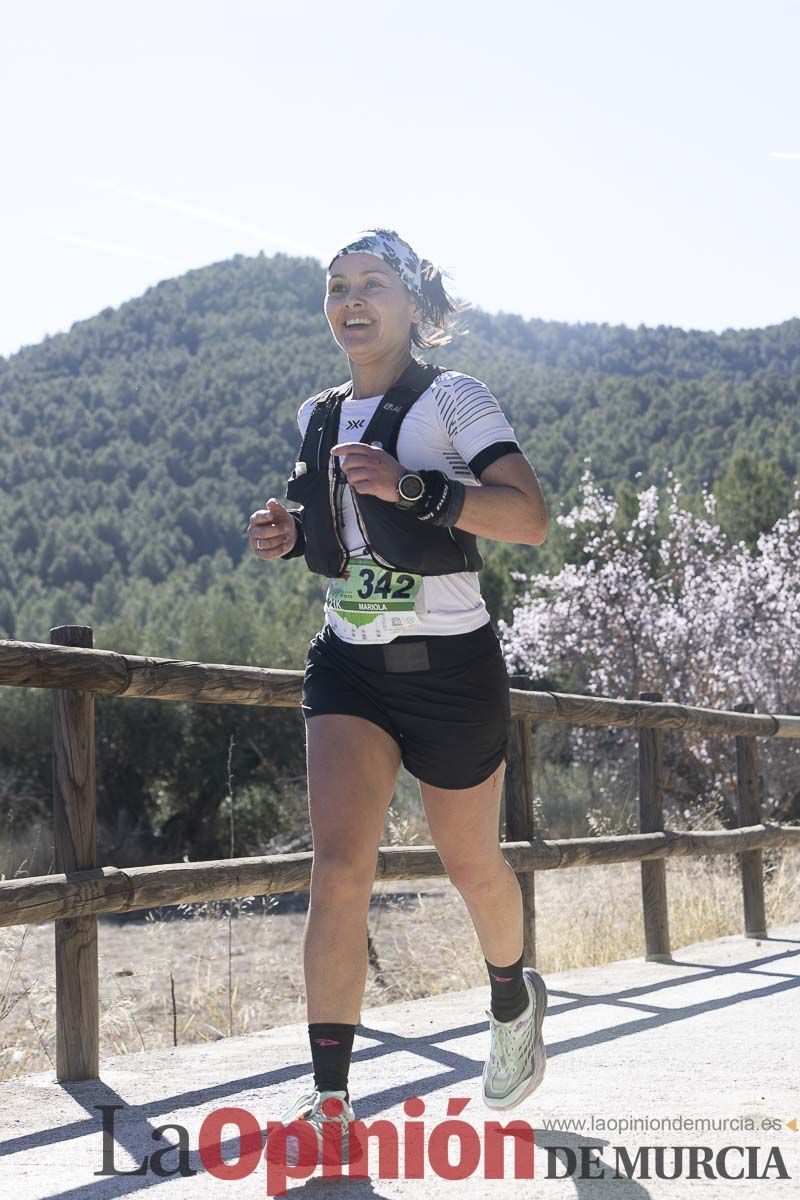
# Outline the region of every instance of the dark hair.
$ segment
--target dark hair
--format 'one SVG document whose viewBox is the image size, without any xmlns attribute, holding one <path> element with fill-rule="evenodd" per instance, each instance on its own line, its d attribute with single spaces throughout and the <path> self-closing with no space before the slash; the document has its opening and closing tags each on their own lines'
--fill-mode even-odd
<svg viewBox="0 0 800 1200">
<path fill-rule="evenodd" d="M 471 307 L 468 302 L 460 303 L 453 300 L 445 291 L 442 280 L 448 273 L 440 271 L 430 260 L 422 259 L 420 266 L 423 316 L 420 322 L 412 324 L 411 337 L 413 344 L 422 349 L 428 349 L 445 345 L 452 341 L 453 333 L 461 337 L 469 331 L 457 328 L 457 323 L 451 321 L 451 315 L 463 312 Z"/>
</svg>

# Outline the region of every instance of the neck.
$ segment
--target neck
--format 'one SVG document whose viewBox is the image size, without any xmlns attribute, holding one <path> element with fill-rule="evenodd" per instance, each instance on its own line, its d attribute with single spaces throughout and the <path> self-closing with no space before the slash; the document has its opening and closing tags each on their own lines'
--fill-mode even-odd
<svg viewBox="0 0 800 1200">
<path fill-rule="evenodd" d="M 360 365 L 349 358 L 351 375 L 353 384 L 352 399 L 358 399 L 385 394 L 405 370 L 414 360 L 409 349 L 404 348 L 390 356 L 386 356 L 377 362 Z"/>
</svg>

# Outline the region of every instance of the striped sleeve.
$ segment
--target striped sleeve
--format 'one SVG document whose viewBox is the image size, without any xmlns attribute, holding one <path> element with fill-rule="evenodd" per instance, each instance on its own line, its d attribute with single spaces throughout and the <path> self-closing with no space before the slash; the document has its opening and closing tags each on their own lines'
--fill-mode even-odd
<svg viewBox="0 0 800 1200">
<path fill-rule="evenodd" d="M 449 371 L 438 376 L 431 387 L 443 429 L 451 442 L 476 478 L 493 462 L 512 451 L 522 453 L 513 429 L 495 398 L 483 382 L 461 372 Z"/>
</svg>

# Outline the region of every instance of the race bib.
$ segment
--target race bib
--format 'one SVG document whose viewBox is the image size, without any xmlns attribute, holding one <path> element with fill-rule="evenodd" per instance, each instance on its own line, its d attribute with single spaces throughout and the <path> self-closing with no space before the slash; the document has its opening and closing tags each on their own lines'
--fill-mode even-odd
<svg viewBox="0 0 800 1200">
<path fill-rule="evenodd" d="M 424 615 L 423 590 L 423 576 L 402 570 L 385 568 L 368 555 L 351 556 L 343 575 L 330 580 L 326 597 L 326 608 L 333 628 L 350 640 L 367 641 L 388 641 L 399 632 L 406 632 L 420 623 L 420 614 Z"/>
</svg>

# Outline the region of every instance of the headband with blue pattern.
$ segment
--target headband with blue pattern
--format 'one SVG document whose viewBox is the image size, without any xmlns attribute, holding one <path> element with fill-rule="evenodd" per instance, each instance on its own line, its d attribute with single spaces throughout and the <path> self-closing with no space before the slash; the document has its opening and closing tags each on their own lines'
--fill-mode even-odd
<svg viewBox="0 0 800 1200">
<path fill-rule="evenodd" d="M 329 272 L 336 258 L 347 253 L 369 253 L 381 258 L 396 272 L 400 279 L 422 306 L 423 302 L 421 279 L 421 261 L 414 251 L 395 231 L 381 228 L 360 232 L 358 238 L 336 252 L 328 266 Z"/>
</svg>

